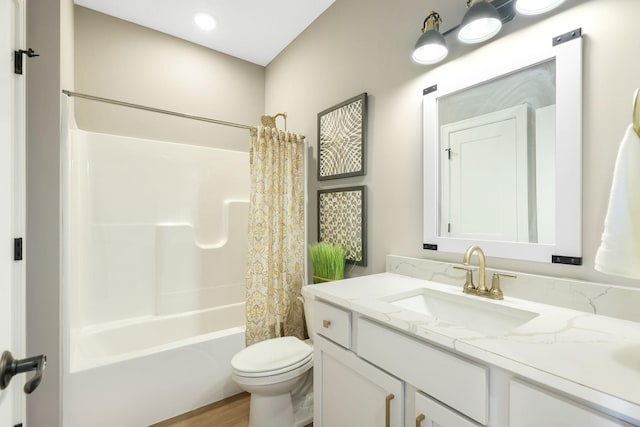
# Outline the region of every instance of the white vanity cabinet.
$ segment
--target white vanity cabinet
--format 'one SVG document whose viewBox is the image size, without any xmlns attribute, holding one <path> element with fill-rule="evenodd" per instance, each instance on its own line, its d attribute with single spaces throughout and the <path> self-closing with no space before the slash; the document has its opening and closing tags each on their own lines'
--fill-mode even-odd
<svg viewBox="0 0 640 427">
<path fill-rule="evenodd" d="M 314 341 L 314 427 L 404 427 L 404 386 L 403 382 L 357 357 L 355 354 L 317 335 Z"/>
<path fill-rule="evenodd" d="M 314 328 L 317 334 L 314 339 L 314 427 L 404 427 L 404 386 L 403 382 L 361 359 L 351 351 L 352 321 L 351 312 L 335 306 L 316 300 L 314 304 Z"/>
<path fill-rule="evenodd" d="M 575 402 L 562 393 L 545 390 L 510 372 L 432 344 L 408 333 L 393 329 L 379 320 L 371 320 L 359 313 L 316 299 L 314 303 L 316 335 L 314 341 L 314 427 L 562 427 L 630 427 L 637 424 L 628 424 L 601 411 L 605 409 Z"/>
<path fill-rule="evenodd" d="M 460 358 L 360 317 L 352 318 L 351 313 L 341 308 L 316 300 L 314 307 L 314 324 L 317 334 L 314 341 L 314 427 L 401 427 L 410 426 L 475 427 L 483 425 L 471 421 L 466 417 L 472 417 L 485 423 L 488 417 L 488 368 Z M 415 400 L 416 410 L 426 414 L 425 421 L 415 425 L 416 418 L 405 421 L 405 381 L 408 377 L 412 379 L 412 385 L 434 397 L 419 392 L 411 394 L 410 398 Z M 357 338 L 352 340 L 352 329 Z M 456 410 L 463 412 L 466 416 L 460 415 Z"/>
<path fill-rule="evenodd" d="M 571 427 L 575 426 L 584 427 L 631 427 L 631 425 L 609 417 L 603 414 L 542 389 L 518 380 L 510 380 L 510 427 Z"/>
</svg>

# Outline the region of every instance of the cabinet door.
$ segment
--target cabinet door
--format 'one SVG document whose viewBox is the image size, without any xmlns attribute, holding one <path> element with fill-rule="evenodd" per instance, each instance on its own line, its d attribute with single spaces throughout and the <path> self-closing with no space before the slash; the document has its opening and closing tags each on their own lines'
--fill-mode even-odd
<svg viewBox="0 0 640 427">
<path fill-rule="evenodd" d="M 415 393 L 415 427 L 477 427 L 481 426 L 442 404 L 421 393 Z M 409 422 L 409 426 L 414 425 Z"/>
<path fill-rule="evenodd" d="M 518 381 L 510 381 L 510 427 L 604 427 L 631 427 L 631 425 L 607 416 L 603 414 L 538 388 Z"/>
<path fill-rule="evenodd" d="M 402 382 L 359 358 L 354 354 L 316 335 L 314 342 L 314 427 L 403 427 L 404 409 L 404 388 Z"/>
</svg>

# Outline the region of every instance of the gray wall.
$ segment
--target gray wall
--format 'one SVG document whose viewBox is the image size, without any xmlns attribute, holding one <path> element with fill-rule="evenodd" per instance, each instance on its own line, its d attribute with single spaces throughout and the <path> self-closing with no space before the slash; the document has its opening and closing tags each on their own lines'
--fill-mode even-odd
<svg viewBox="0 0 640 427">
<path fill-rule="evenodd" d="M 263 67 L 85 8 L 75 6 L 75 88 L 79 92 L 169 110 L 243 124 L 256 125 L 260 123 L 260 116 L 264 113 L 265 71 Z M 75 99 L 77 126 L 85 130 L 246 151 L 249 145 L 249 131 L 90 101 Z"/>
<path fill-rule="evenodd" d="M 26 350 L 28 355 L 47 354 L 48 360 L 45 377 L 37 391 L 27 397 L 27 425 L 34 427 L 55 427 L 61 425 L 61 332 L 60 328 L 61 310 L 61 240 L 60 143 L 59 134 L 60 104 L 60 91 L 63 86 L 72 88 L 73 78 L 73 0 L 29 0 L 27 4 L 27 45 L 39 53 L 40 57 L 29 59 L 26 66 L 27 92 L 26 109 L 27 119 L 26 142 L 26 207 L 27 211 L 25 245 L 26 279 Z"/>
<path fill-rule="evenodd" d="M 602 230 L 617 148 L 631 118 L 631 103 L 634 90 L 640 83 L 640 58 L 634 54 L 640 46 L 635 33 L 636 19 L 640 14 L 640 2 L 633 0 L 601 0 L 567 1 L 573 8 L 564 7 L 554 16 L 535 19 L 521 17 L 520 22 L 531 23 L 527 28 L 521 29 L 509 23 L 498 39 L 479 47 L 456 51 L 440 66 L 421 66 L 412 62 L 410 56 L 424 18 L 431 8 L 443 13 L 445 29 L 460 21 L 459 17 L 451 18 L 453 9 L 460 9 L 456 3 L 443 0 L 421 1 L 415 0 L 403 1 L 402 6 L 385 0 L 339 0 L 267 67 L 266 106 L 268 111 L 285 110 L 289 113 L 289 128 L 305 134 L 313 147 L 312 169 L 310 173 L 310 240 L 314 241 L 317 235 L 315 195 L 317 189 L 365 183 L 369 192 L 369 267 L 355 267 L 349 274 L 356 275 L 384 271 L 384 256 L 389 253 L 431 259 L 460 262 L 461 254 L 422 251 L 422 89 L 440 81 L 452 79 L 477 67 L 490 67 L 493 61 L 508 61 L 512 55 L 526 55 L 527 41 L 534 37 L 551 37 L 579 27 L 583 28 L 585 35 L 584 51 L 583 236 L 584 265 L 579 267 L 494 259 L 488 259 L 491 266 L 534 273 L 637 286 L 638 282 L 600 274 L 593 269 L 594 259 Z M 367 175 L 363 177 L 316 182 L 316 125 L 318 112 L 362 92 L 370 94 L 368 157 Z"/>
</svg>

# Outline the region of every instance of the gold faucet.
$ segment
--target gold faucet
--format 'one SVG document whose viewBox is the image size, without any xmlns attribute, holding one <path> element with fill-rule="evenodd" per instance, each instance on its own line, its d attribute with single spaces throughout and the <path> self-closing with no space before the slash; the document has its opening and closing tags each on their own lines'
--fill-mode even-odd
<svg viewBox="0 0 640 427">
<path fill-rule="evenodd" d="M 486 286 L 486 274 L 485 269 L 486 265 L 486 261 L 484 253 L 479 246 L 470 246 L 466 252 L 463 259 L 463 264 L 469 267 L 471 258 L 474 252 L 477 252 L 478 257 L 479 261 L 479 272 L 478 285 L 473 288 L 473 293 L 481 296 L 485 296 L 490 292 Z M 472 280 L 471 282 L 472 286 L 473 284 Z M 466 287 L 464 291 L 467 291 Z"/>
<path fill-rule="evenodd" d="M 466 252 L 463 259 L 463 263 L 464 267 L 454 266 L 454 268 L 464 270 L 466 271 L 466 280 L 463 288 L 463 292 L 466 293 L 494 299 L 503 300 L 503 293 L 500 287 L 500 277 L 516 278 L 517 276 L 505 273 L 494 273 L 492 279 L 492 285 L 491 289 L 487 289 L 486 284 L 486 261 L 484 253 L 479 246 L 470 246 Z M 472 270 L 470 266 L 470 261 L 474 252 L 477 252 L 479 263 L 479 272 L 478 285 L 476 286 L 473 282 L 473 277 Z"/>
</svg>

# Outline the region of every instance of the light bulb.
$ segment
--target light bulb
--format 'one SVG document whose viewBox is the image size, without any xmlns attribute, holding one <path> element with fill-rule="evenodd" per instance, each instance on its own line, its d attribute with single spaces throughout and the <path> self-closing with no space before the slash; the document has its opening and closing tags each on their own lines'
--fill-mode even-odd
<svg viewBox="0 0 640 427">
<path fill-rule="evenodd" d="M 516 4 L 516 10 L 520 13 L 526 15 L 532 15 L 541 14 L 549 11 L 557 7 L 565 1 L 563 0 L 518 0 Z"/>
<path fill-rule="evenodd" d="M 437 44 L 426 44 L 414 50 L 412 57 L 415 62 L 422 64 L 433 64 L 439 62 L 445 58 L 448 54 L 448 50 L 446 46 L 441 45 Z"/>
<path fill-rule="evenodd" d="M 500 31 L 502 24 L 499 19 L 491 18 L 481 18 L 473 21 L 464 26 L 459 32 L 458 37 L 463 43 L 479 43 L 487 40 L 495 36 Z"/>
</svg>

